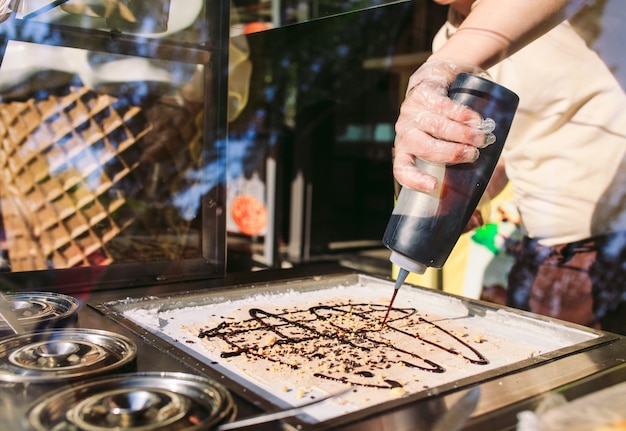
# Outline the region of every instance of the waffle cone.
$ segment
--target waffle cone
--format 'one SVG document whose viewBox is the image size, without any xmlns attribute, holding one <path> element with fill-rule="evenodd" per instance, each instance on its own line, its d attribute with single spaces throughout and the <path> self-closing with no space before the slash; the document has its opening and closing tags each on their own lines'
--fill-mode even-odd
<svg viewBox="0 0 626 431">
<path fill-rule="evenodd" d="M 0 204 L 11 270 L 22 271 L 95 265 L 151 259 L 171 259 L 182 252 L 180 235 L 188 229 L 172 208 L 160 208 L 159 224 L 154 222 L 155 201 L 176 192 L 184 169 L 196 163 L 201 140 L 201 113 L 189 119 L 186 125 L 161 123 L 159 130 L 176 129 L 171 139 L 184 139 L 185 145 L 178 141 L 178 155 L 170 151 L 166 164 L 147 163 L 142 155 L 155 151 L 146 148 L 154 145 L 154 139 L 148 139 L 155 127 L 144 107 L 132 106 L 124 99 L 96 92 L 86 87 L 73 85 L 41 99 L 32 98 L 25 101 L 13 101 L 0 104 L 0 166 L 2 170 Z M 158 231 L 169 228 L 175 239 L 169 243 L 158 238 Z M 137 244 L 137 238 L 145 238 L 146 242 Z M 156 183 L 154 171 L 161 173 Z M 160 224 L 161 219 L 166 219 L 167 227 Z"/>
</svg>

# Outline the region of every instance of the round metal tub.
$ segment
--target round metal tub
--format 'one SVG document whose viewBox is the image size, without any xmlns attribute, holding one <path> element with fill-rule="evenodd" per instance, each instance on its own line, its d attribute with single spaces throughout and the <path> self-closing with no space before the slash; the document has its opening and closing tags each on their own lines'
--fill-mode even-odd
<svg viewBox="0 0 626 431">
<path fill-rule="evenodd" d="M 54 329 L 47 331 L 38 331 L 0 339 L 0 383 L 28 383 L 37 384 L 57 382 L 63 383 L 79 379 L 130 370 L 136 365 L 137 346 L 128 338 L 106 331 L 90 329 Z"/>
<path fill-rule="evenodd" d="M 19 322 L 25 330 L 30 331 L 42 330 L 64 326 L 69 326 L 76 318 L 79 305 L 78 300 L 70 296 L 49 292 L 23 292 L 21 293 L 12 293 L 3 295 L 9 302 Z M 0 318 L 0 337 L 8 336 L 14 334 L 9 326 L 4 320 Z"/>
<path fill-rule="evenodd" d="M 34 404 L 25 415 L 31 430 L 41 431 L 60 430 L 102 431 L 123 429 L 129 431 L 156 431 L 163 430 L 172 431 L 208 430 L 222 423 L 231 421 L 236 413 L 236 407 L 229 392 L 221 384 L 206 378 L 182 373 L 151 372 L 147 373 L 135 373 L 91 379 L 46 395 Z"/>
</svg>

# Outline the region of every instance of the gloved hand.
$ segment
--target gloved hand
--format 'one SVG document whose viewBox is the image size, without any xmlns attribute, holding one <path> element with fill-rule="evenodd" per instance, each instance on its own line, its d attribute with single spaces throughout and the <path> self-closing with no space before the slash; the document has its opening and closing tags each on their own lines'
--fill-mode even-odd
<svg viewBox="0 0 626 431">
<path fill-rule="evenodd" d="M 393 175 L 401 185 L 414 189 L 429 192 L 436 188 L 435 178 L 420 171 L 416 165 L 416 158 L 435 163 L 451 164 L 473 162 L 478 158 L 479 149 L 491 144 L 495 141 L 495 137 L 490 133 L 494 128 L 493 120 L 484 121 L 478 113 L 452 100 L 447 96 L 448 88 L 458 73 L 465 72 L 486 75 L 483 70 L 470 66 L 460 65 L 446 59 L 432 59 L 423 64 L 410 78 L 406 97 L 401 106 L 400 113 L 395 126 L 396 135 L 394 147 Z"/>
</svg>

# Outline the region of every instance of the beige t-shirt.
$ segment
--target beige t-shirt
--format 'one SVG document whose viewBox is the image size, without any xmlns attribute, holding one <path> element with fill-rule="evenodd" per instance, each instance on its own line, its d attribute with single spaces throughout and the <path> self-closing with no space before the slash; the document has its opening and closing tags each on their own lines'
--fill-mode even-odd
<svg viewBox="0 0 626 431">
<path fill-rule="evenodd" d="M 523 228 L 529 237 L 539 239 L 544 246 L 570 242 L 613 231 L 626 230 L 626 96 L 614 76 L 597 54 L 589 48 L 569 23 L 564 23 L 490 70 L 493 79 L 520 95 L 520 104 L 503 153 L 507 174 L 513 186 L 514 200 L 522 217 Z M 435 50 L 456 30 L 447 22 L 436 36 L 433 45 Z"/>
</svg>

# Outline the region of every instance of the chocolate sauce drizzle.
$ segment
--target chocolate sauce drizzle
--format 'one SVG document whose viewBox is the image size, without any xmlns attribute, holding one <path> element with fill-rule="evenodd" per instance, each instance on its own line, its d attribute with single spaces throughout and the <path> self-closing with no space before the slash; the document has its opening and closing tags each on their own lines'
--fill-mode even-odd
<svg viewBox="0 0 626 431">
<path fill-rule="evenodd" d="M 319 371 L 313 373 L 314 377 L 354 385 L 387 389 L 402 386 L 399 382 L 381 377 L 386 369 L 398 365 L 426 372 L 437 373 L 446 372 L 444 366 L 424 356 L 435 351 L 459 358 L 476 365 L 484 365 L 490 363 L 483 355 L 459 336 L 422 316 L 413 308 L 393 308 L 388 323 L 381 328 L 381 317 L 386 311 L 386 307 L 378 304 L 361 303 L 357 304 L 319 305 L 302 310 L 288 309 L 273 313 L 259 308 L 249 308 L 250 319 L 237 322 L 223 322 L 215 327 L 201 331 L 197 337 L 207 339 L 219 339 L 228 345 L 230 350 L 221 352 L 222 359 L 244 355 L 267 361 L 277 366 L 299 370 L 306 364 L 316 366 Z M 390 342 L 391 334 L 394 340 L 407 338 L 407 342 Z"/>
</svg>

